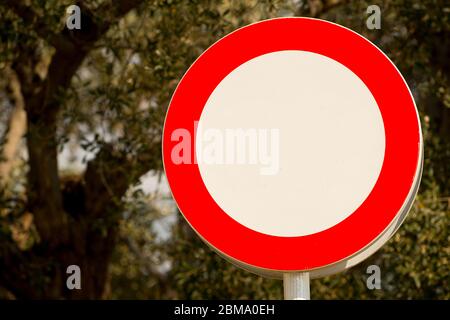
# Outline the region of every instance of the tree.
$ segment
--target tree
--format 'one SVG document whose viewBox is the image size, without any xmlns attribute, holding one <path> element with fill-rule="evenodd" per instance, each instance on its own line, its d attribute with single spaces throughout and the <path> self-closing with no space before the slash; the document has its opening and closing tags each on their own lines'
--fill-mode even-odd
<svg viewBox="0 0 450 320">
<path fill-rule="evenodd" d="M 106 142 L 101 146 L 95 159 L 89 162 L 83 179 L 68 182 L 61 186 L 57 160 L 58 146 L 57 135 L 59 116 L 63 107 L 61 97 L 69 88 L 73 77 L 97 42 L 119 20 L 138 5 L 140 1 L 116 1 L 102 4 L 95 10 L 103 13 L 101 19 L 87 6 L 81 3 L 83 28 L 81 32 L 58 29 L 54 23 L 56 16 L 43 16 L 44 7 L 28 6 L 22 1 L 6 1 L 2 10 L 6 24 L 10 24 L 20 37 L 16 43 L 7 40 L 5 54 L 11 54 L 6 67 L 17 76 L 26 112 L 27 128 L 26 141 L 28 164 L 25 211 L 32 213 L 35 227 L 40 241 L 29 250 L 20 251 L 15 244 L 2 238 L 2 256 L 0 263 L 2 270 L 1 283 L 17 297 L 39 298 L 44 297 L 58 298 L 78 294 L 83 297 L 100 297 L 103 291 L 108 263 L 117 233 L 117 215 L 121 205 L 115 201 L 111 201 L 111 197 L 120 199 L 135 176 L 129 174 L 137 161 L 142 161 L 147 169 L 155 168 L 158 148 L 156 143 L 148 143 L 146 152 L 129 158 Z M 80 264 L 83 274 L 83 291 L 64 290 L 66 267 L 72 264 Z M 105 232 L 97 226 L 108 218 L 112 218 Z M 54 15 L 62 11 L 58 8 L 49 13 Z M 38 70 L 39 64 L 47 64 L 42 71 Z M 32 284 L 39 281 L 39 291 Z M 41 278 L 35 279 L 40 272 Z"/>
<path fill-rule="evenodd" d="M 2 24 L 1 67 L 7 77 L 3 81 L 3 97 L 5 114 L 11 115 L 3 139 L 3 149 L 6 160 L 3 173 L 0 257 L 0 285 L 17 298 L 102 298 L 108 278 L 108 267 L 118 236 L 118 229 L 123 217 L 126 193 L 148 170 L 161 170 L 160 149 L 160 136 L 165 107 L 177 81 L 189 64 L 218 36 L 247 21 L 248 15 L 271 9 L 271 2 L 259 4 L 235 1 L 232 9 L 227 3 L 178 1 L 77 1 L 81 14 L 81 29 L 69 30 L 65 24 L 65 9 L 74 3 L 67 1 L 40 1 L 30 4 L 25 1 L 8 0 L 1 3 L 0 10 Z M 70 143 L 75 143 L 85 150 L 87 156 L 84 172 L 67 175 L 58 168 L 58 153 Z M 26 135 L 21 171 L 12 179 L 7 178 L 13 174 L 9 160 L 17 149 L 23 151 L 18 144 L 20 130 L 14 130 L 14 115 L 22 110 L 21 103 L 26 114 Z M 65 283 L 67 265 L 78 264 L 82 271 L 82 290 L 67 290 Z M 26 233 L 26 241 L 20 244 L 17 237 Z M 10 94 L 5 88 L 14 84 L 14 91 Z M 23 221 L 31 220 L 25 231 Z"/>
</svg>

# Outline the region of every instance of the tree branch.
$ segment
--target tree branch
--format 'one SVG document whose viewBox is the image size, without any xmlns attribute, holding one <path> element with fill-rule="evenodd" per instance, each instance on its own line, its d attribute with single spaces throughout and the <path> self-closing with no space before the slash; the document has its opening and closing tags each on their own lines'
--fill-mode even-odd
<svg viewBox="0 0 450 320">
<path fill-rule="evenodd" d="M 21 0 L 3 0 L 3 4 L 8 7 L 12 9 L 24 22 L 28 26 L 33 26 L 33 30 L 37 33 L 39 37 L 43 38 L 56 48 L 65 48 L 71 44 L 67 42 L 67 39 L 60 34 L 54 32 L 45 22 L 45 18 L 38 15 L 38 13 L 33 10 L 33 8 L 25 4 L 25 1 Z"/>
<path fill-rule="evenodd" d="M 10 174 L 15 162 L 21 140 L 26 130 L 26 115 L 24 109 L 24 105 L 23 98 L 21 94 L 20 85 L 17 75 L 8 68 L 7 67 L 6 77 L 9 78 L 9 85 L 11 93 L 11 97 L 14 104 L 14 108 L 10 116 L 7 133 L 5 139 L 5 144 L 2 151 L 2 158 L 0 161 L 0 185 L 7 185 L 10 180 Z"/>
<path fill-rule="evenodd" d="M 121 199 L 130 185 L 138 181 L 141 176 L 150 171 L 160 168 L 161 151 L 159 142 L 155 142 L 150 144 L 145 148 L 136 156 L 131 158 L 123 152 L 114 150 L 113 146 L 108 144 L 104 144 L 95 158 L 89 162 L 84 175 L 86 195 L 86 210 L 91 216 L 98 217 L 116 205 L 117 201 Z"/>
</svg>

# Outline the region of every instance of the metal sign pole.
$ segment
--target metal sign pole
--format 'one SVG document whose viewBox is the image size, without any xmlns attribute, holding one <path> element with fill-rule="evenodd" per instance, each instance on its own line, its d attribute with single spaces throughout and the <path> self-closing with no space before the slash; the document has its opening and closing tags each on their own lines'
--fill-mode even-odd
<svg viewBox="0 0 450 320">
<path fill-rule="evenodd" d="M 308 272 L 302 272 L 298 273 L 283 273 L 284 291 L 284 300 L 310 300 L 310 278 Z"/>
</svg>

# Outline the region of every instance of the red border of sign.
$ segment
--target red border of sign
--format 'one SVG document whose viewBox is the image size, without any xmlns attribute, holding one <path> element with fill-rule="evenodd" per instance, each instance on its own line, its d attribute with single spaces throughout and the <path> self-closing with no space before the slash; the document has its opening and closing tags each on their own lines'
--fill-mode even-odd
<svg viewBox="0 0 450 320">
<path fill-rule="evenodd" d="M 172 98 L 165 122 L 163 138 L 163 154 L 165 170 L 173 196 L 186 219 L 201 237 L 222 253 L 244 263 L 261 268 L 283 271 L 296 270 L 308 270 L 338 262 L 358 252 L 377 238 L 389 225 L 401 209 L 413 184 L 420 154 L 420 126 L 413 98 L 403 78 L 392 62 L 375 45 L 351 30 L 327 21 L 307 18 L 279 18 L 260 22 L 241 28 L 221 39 L 204 52 L 189 69 L 179 84 Z M 264 54 L 283 50 L 302 50 L 324 55 L 339 62 L 351 70 L 366 84 L 379 106 L 384 123 L 386 138 L 385 158 L 379 177 L 373 189 L 361 206 L 345 219 L 333 227 L 311 235 L 292 237 L 281 237 L 264 234 L 245 227 L 225 213 L 211 197 L 203 182 L 197 164 L 176 165 L 170 161 L 171 148 L 178 142 L 171 142 L 170 133 L 177 128 L 187 128 L 194 138 L 193 122 L 199 120 L 205 103 L 218 84 L 233 70 L 247 61 Z"/>
</svg>

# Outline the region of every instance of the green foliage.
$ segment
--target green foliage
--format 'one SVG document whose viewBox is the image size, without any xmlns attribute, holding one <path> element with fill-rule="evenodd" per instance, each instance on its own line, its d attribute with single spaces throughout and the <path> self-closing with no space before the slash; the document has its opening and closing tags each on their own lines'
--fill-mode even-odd
<svg viewBox="0 0 450 320">
<path fill-rule="evenodd" d="M 108 296 L 114 299 L 135 299 L 162 298 L 165 283 L 164 272 L 158 269 L 166 258 L 166 254 L 158 243 L 157 238 L 153 230 L 152 226 L 155 219 L 161 218 L 161 212 L 149 204 L 152 200 L 139 193 L 135 193 L 128 199 L 124 218 L 121 222 L 120 227 L 121 232 L 114 253 L 110 270 L 111 281 Z"/>
<path fill-rule="evenodd" d="M 177 293 L 177 298 L 184 299 L 276 299 L 281 297 L 282 290 L 280 281 L 265 279 L 238 268 L 233 265 L 215 253 L 200 240 L 193 232 L 187 224 L 183 222 L 176 227 L 169 254 L 173 261 L 172 267 L 169 278 Z"/>
<path fill-rule="evenodd" d="M 367 6 L 375 3 L 363 1 L 199 0 L 157 0 L 148 1 L 114 25 L 95 45 L 78 70 L 68 89 L 57 96 L 62 108 L 58 114 L 58 143 L 61 150 L 71 145 L 85 150 L 83 162 L 87 162 L 106 143 L 112 144 L 111 153 L 119 152 L 131 157 L 140 153 L 151 143 L 160 141 L 164 115 L 170 98 L 180 78 L 194 60 L 210 45 L 224 35 L 244 25 L 266 18 L 297 15 L 320 17 L 347 26 L 369 38 L 393 60 L 404 75 L 415 97 L 421 118 L 425 144 L 424 175 L 419 195 L 410 214 L 395 236 L 379 251 L 362 264 L 344 273 L 311 281 L 312 298 L 319 299 L 450 299 L 449 283 L 450 153 L 450 88 L 449 83 L 450 29 L 448 0 L 409 1 L 405 0 L 379 0 L 382 14 L 382 30 L 368 30 L 365 26 Z M 179 214 L 169 239 L 159 241 L 153 225 L 165 218 L 155 204 L 157 200 L 131 191 L 122 199 L 110 199 L 121 204 L 123 211 L 119 224 L 120 233 L 110 266 L 110 282 L 106 297 L 121 299 L 179 298 L 200 299 L 210 298 L 265 299 L 282 297 L 282 281 L 265 279 L 237 268 L 214 253 L 190 230 Z M 29 57 L 24 64 L 39 61 L 36 66 L 39 76 L 45 77 L 54 49 L 7 7 L 0 5 L 0 73 L 6 75 L 15 67 L 14 62 L 22 55 Z M 17 232 L 26 221 L 27 211 L 25 195 L 27 164 L 25 157 L 17 164 L 11 189 L 0 189 L 0 242 L 6 241 L 15 231 L 23 243 L 22 249 L 27 250 L 40 240 L 34 227 Z M 64 29 L 64 9 L 72 1 L 27 1 L 55 32 Z M 6 76 L 0 79 L 0 147 L 4 144 L 4 137 L 8 130 L 6 124 L 13 105 Z M 382 290 L 368 290 L 366 286 L 366 266 L 378 263 L 382 273 Z M 83 2 L 94 11 L 105 1 L 93 0 Z M 137 162 L 128 175 L 137 175 L 143 165 Z M 156 152 L 153 159 L 161 171 L 161 156 Z M 11 293 L 0 287 L 0 296 L 11 297 Z M 103 12 L 100 19 L 108 19 L 108 12 Z"/>
</svg>

